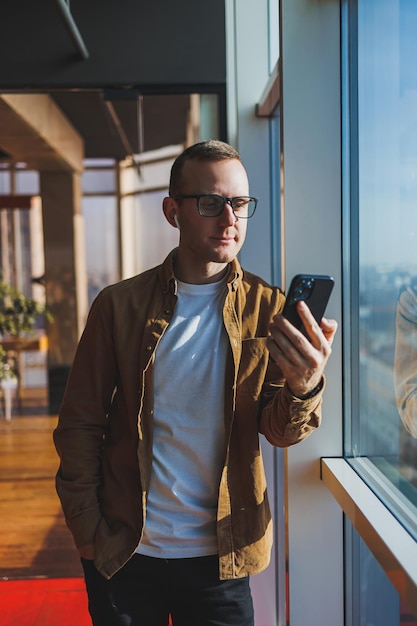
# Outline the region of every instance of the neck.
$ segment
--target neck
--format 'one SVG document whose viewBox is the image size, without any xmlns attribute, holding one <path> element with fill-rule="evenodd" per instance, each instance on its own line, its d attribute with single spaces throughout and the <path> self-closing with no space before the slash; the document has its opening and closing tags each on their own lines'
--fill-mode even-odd
<svg viewBox="0 0 417 626">
<path fill-rule="evenodd" d="M 229 273 L 229 264 L 227 263 L 222 264 L 214 263 L 208 264 L 203 268 L 184 266 L 181 262 L 180 258 L 177 257 L 174 262 L 174 273 L 177 279 L 184 283 L 195 284 L 207 284 L 217 282 L 223 279 Z"/>
</svg>

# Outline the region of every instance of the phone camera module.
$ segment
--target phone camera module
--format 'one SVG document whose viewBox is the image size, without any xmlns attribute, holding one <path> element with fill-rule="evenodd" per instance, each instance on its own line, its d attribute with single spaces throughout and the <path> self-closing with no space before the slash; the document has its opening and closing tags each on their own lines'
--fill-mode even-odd
<svg viewBox="0 0 417 626">
<path fill-rule="evenodd" d="M 307 300 L 310 296 L 313 288 L 314 280 L 310 278 L 303 277 L 296 286 L 294 292 L 294 303 L 302 300 Z"/>
</svg>

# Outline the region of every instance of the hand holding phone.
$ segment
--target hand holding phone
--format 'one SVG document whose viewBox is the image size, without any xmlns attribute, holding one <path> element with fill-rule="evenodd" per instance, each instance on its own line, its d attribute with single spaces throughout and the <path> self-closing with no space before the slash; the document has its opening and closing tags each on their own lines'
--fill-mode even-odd
<svg viewBox="0 0 417 626">
<path fill-rule="evenodd" d="M 329 300 L 334 284 L 334 280 L 331 276 L 325 275 L 303 274 L 298 274 L 292 279 L 282 314 L 287 319 L 299 330 L 308 337 L 302 322 L 296 308 L 297 301 L 305 301 L 317 322 L 320 324 Z"/>
<path fill-rule="evenodd" d="M 331 352 L 331 345 L 337 329 L 336 321 L 330 319 L 323 321 L 323 316 L 335 282 L 332 277 L 325 275 L 299 274 L 294 277 L 289 288 L 285 305 L 281 315 L 276 315 L 270 325 L 270 334 L 267 338 L 267 346 L 272 358 L 280 368 L 289 390 L 295 396 L 301 399 L 307 399 L 315 396 L 323 382 L 323 373 Z M 309 328 L 309 333 L 305 330 L 302 320 L 297 310 L 297 304 L 303 300 L 321 328 L 321 332 Z M 285 320 L 290 321 L 297 329 L 303 333 L 310 343 L 298 341 L 294 331 L 290 331 Z M 306 318 L 306 322 L 310 317 L 305 310 L 301 315 Z"/>
</svg>

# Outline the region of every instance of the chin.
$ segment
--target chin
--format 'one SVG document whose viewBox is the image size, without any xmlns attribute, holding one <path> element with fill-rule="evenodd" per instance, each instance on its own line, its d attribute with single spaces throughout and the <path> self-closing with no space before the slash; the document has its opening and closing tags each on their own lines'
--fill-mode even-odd
<svg viewBox="0 0 417 626">
<path fill-rule="evenodd" d="M 217 255 L 214 259 L 213 257 L 212 262 L 220 264 L 226 264 L 231 262 L 237 256 L 237 252 L 233 254 L 227 254 Z"/>
<path fill-rule="evenodd" d="M 220 263 L 227 263 L 234 259 L 240 251 L 241 247 L 235 244 L 228 246 L 220 246 L 215 250 L 213 252 L 213 259 Z"/>
</svg>

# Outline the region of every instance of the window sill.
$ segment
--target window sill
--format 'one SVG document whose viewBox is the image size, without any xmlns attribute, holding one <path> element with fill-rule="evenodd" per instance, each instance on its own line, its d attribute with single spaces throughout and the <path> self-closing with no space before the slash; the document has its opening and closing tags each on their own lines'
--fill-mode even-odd
<svg viewBox="0 0 417 626">
<path fill-rule="evenodd" d="M 417 543 L 361 478 L 344 458 L 321 458 L 321 478 L 359 534 L 380 564 L 400 595 L 407 603 L 410 609 L 417 615 Z"/>
</svg>

